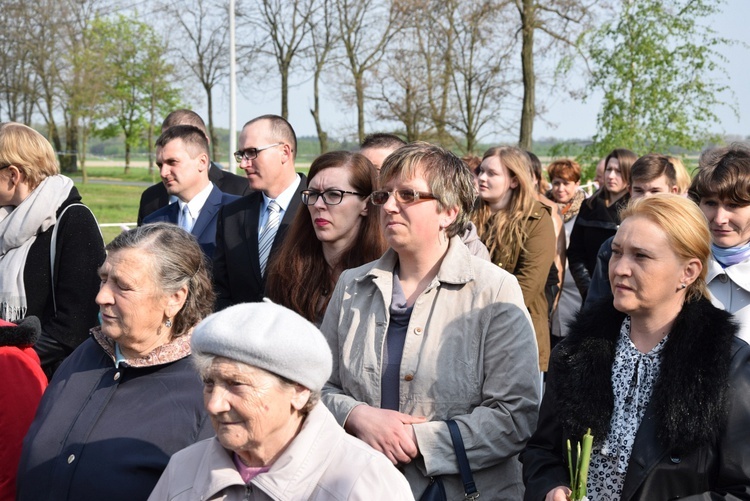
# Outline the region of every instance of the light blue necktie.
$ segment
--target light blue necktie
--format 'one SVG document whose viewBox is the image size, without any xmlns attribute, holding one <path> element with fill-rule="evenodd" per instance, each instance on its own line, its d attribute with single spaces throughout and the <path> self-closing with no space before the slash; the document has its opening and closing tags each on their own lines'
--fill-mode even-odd
<svg viewBox="0 0 750 501">
<path fill-rule="evenodd" d="M 194 223 L 193 219 L 190 213 L 189 208 L 187 204 L 185 204 L 182 209 L 181 213 L 182 215 L 180 227 L 189 233 L 190 233 L 193 227 Z"/>
<path fill-rule="evenodd" d="M 271 200 L 267 208 L 269 213 L 267 223 L 259 238 L 259 261 L 262 275 L 265 275 L 265 272 L 268 259 L 273 242 L 280 223 L 280 206 L 275 200 Z"/>
</svg>

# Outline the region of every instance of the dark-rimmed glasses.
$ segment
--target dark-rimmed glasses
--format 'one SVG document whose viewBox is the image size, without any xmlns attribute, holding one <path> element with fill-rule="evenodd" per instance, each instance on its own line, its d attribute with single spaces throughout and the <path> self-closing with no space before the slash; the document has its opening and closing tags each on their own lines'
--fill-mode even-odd
<svg viewBox="0 0 750 501">
<path fill-rule="evenodd" d="M 422 192 L 411 189 L 399 189 L 391 192 L 387 191 L 375 191 L 370 195 L 370 199 L 373 205 L 380 206 L 385 204 L 390 196 L 394 196 L 397 202 L 404 204 L 409 204 L 414 203 L 420 200 L 437 200 L 437 197 L 430 193 Z"/>
<path fill-rule="evenodd" d="M 323 202 L 327 205 L 337 205 L 341 203 L 345 194 L 348 194 L 360 196 L 360 197 L 365 195 L 355 192 L 334 189 L 326 190 L 322 192 L 314 190 L 307 189 L 300 192 L 302 203 L 309 206 L 313 205 L 317 202 L 318 198 L 322 198 Z"/>
<path fill-rule="evenodd" d="M 254 147 L 248 148 L 234 152 L 234 156 L 237 163 L 241 163 L 243 159 L 246 160 L 252 160 L 256 158 L 260 152 L 270 148 L 284 144 L 283 142 L 278 142 L 276 143 L 255 148 Z"/>
</svg>

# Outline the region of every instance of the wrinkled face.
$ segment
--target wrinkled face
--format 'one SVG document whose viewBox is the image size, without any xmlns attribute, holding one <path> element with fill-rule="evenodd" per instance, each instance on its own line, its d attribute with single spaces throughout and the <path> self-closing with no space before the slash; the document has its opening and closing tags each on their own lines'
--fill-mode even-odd
<svg viewBox="0 0 750 501">
<path fill-rule="evenodd" d="M 253 190 L 265 192 L 269 197 L 274 198 L 286 188 L 290 173 L 294 171 L 290 146 L 285 143 L 259 151 L 256 158 L 249 160 L 243 158 L 239 167 L 244 170 L 248 179 L 249 185 Z M 239 150 L 244 150 L 250 148 L 262 148 L 282 141 L 270 134 L 268 122 L 261 120 L 244 127 L 239 137 Z"/>
<path fill-rule="evenodd" d="M 719 247 L 725 248 L 740 247 L 750 242 L 750 205 L 741 206 L 728 200 L 721 200 L 716 197 L 703 197 L 700 201 L 700 208 L 708 220 L 713 243 Z"/>
<path fill-rule="evenodd" d="M 499 157 L 495 156 L 491 156 L 483 160 L 480 165 L 478 179 L 479 195 L 490 207 L 493 213 L 499 210 L 507 208 L 510 202 L 512 194 L 512 190 L 518 187 L 518 181 L 501 162 Z"/>
<path fill-rule="evenodd" d="M 684 294 L 680 286 L 682 282 L 687 284 L 685 263 L 672 249 L 665 233 L 659 226 L 642 216 L 631 216 L 622 222 L 612 243 L 612 254 L 609 264 L 609 276 L 616 309 L 627 314 L 641 314 L 656 311 L 665 306 L 672 306 L 681 304 Z"/>
<path fill-rule="evenodd" d="M 632 199 L 636 199 L 666 193 L 677 193 L 677 186 L 670 186 L 667 178 L 664 174 L 659 177 L 650 181 L 643 181 L 632 179 L 632 183 L 630 191 Z"/>
<path fill-rule="evenodd" d="M 618 160 L 614 158 L 611 158 L 607 164 L 604 174 L 605 185 L 607 189 L 611 194 L 616 196 L 622 194 L 628 187 L 622 175 Z"/>
<path fill-rule="evenodd" d="M 156 163 L 159 168 L 162 181 L 170 195 L 174 195 L 184 202 L 188 202 L 208 184 L 208 173 L 209 159 L 207 153 L 190 150 L 198 150 L 194 147 L 188 147 L 182 139 L 178 138 L 169 142 L 163 147 L 157 147 L 156 154 Z"/>
<path fill-rule="evenodd" d="M 318 239 L 322 242 L 339 244 L 342 249 L 347 247 L 356 238 L 361 224 L 368 211 L 367 198 L 345 193 L 341 203 L 336 205 L 328 205 L 324 203 L 323 197 L 319 196 L 315 204 L 307 207 Z M 349 170 L 345 167 L 335 167 L 322 170 L 309 180 L 308 189 L 324 193 L 328 190 L 339 190 L 353 192 L 358 192 L 349 182 Z"/>
<path fill-rule="evenodd" d="M 204 403 L 210 417 L 218 439 L 226 449 L 236 452 L 243 458 L 252 457 L 255 451 L 284 446 L 295 436 L 299 420 L 294 418 L 309 398 L 309 391 L 303 388 L 282 384 L 278 377 L 262 369 L 245 365 L 222 357 L 217 357 L 202 375 L 204 386 Z"/>
<path fill-rule="evenodd" d="M 100 308 L 103 333 L 118 343 L 130 354 L 145 354 L 170 340 L 169 330 L 164 325 L 165 320 L 178 311 L 173 311 L 172 297 L 162 293 L 153 280 L 152 256 L 140 249 L 122 249 L 109 253 L 99 272 L 101 282 L 96 301 Z"/>
<path fill-rule="evenodd" d="M 556 176 L 552 181 L 552 194 L 555 202 L 565 204 L 571 201 L 573 198 L 580 185 L 580 181 L 575 182 L 566 180 Z"/>
<path fill-rule="evenodd" d="M 394 196 L 390 196 L 385 204 L 380 207 L 380 220 L 386 241 L 396 252 L 420 253 L 423 246 L 432 246 L 438 244 L 441 230 L 447 228 L 457 215 L 455 211 L 439 211 L 437 201 L 432 199 L 420 199 L 412 203 L 404 204 L 397 201 Z M 425 193 L 431 193 L 431 188 L 420 169 L 414 178 L 407 180 L 395 177 L 388 180 L 381 189 L 390 192 L 403 189 L 410 189 Z"/>
<path fill-rule="evenodd" d="M 385 159 L 396 149 L 394 148 L 364 148 L 359 152 L 364 156 L 370 161 L 378 172 L 379 172 Z"/>
</svg>

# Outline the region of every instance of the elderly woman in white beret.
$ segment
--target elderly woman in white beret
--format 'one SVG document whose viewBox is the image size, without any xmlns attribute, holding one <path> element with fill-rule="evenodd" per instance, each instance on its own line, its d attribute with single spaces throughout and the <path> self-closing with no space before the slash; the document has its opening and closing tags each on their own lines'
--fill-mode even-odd
<svg viewBox="0 0 750 501">
<path fill-rule="evenodd" d="M 217 436 L 195 444 L 175 454 L 151 495 L 149 500 L 184 500 L 205 499 L 244 500 L 413 499 L 409 485 L 400 472 L 380 453 L 345 432 L 319 400 L 321 388 L 328 378 L 332 367 L 331 352 L 323 336 L 314 325 L 290 310 L 270 302 L 237 305 L 210 316 L 197 326 L 192 339 L 193 357 L 204 384 L 204 401 Z"/>
</svg>

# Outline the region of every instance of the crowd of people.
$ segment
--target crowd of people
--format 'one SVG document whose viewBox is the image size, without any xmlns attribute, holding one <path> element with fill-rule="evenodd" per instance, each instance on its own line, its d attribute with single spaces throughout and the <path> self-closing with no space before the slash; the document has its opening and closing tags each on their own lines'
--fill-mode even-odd
<svg viewBox="0 0 750 501">
<path fill-rule="evenodd" d="M 105 246 L 96 220 L 70 179 L 60 174 L 53 147 L 41 134 L 19 123 L 0 123 L 0 442 L 0 500 L 139 500 L 465 499 L 557 501 L 571 500 L 571 473 L 579 458 L 565 447 L 593 434 L 586 488 L 589 500 L 750 499 L 750 168 L 750 148 L 742 144 L 706 149 L 693 176 L 676 157 L 615 149 L 602 160 L 598 191 L 589 197 L 581 188 L 582 167 L 572 159 L 554 159 L 545 169 L 537 156 L 515 147 L 492 147 L 481 157 L 458 157 L 444 148 L 424 142 L 406 143 L 393 134 L 371 134 L 356 152 L 332 151 L 315 158 L 306 174 L 296 172 L 297 141 L 293 126 L 279 115 L 263 115 L 244 124 L 234 156 L 245 176 L 228 173 L 210 161 L 208 133 L 199 115 L 180 109 L 165 117 L 155 151 L 161 181 L 142 192 L 137 228 L 126 230 Z"/>
</svg>

